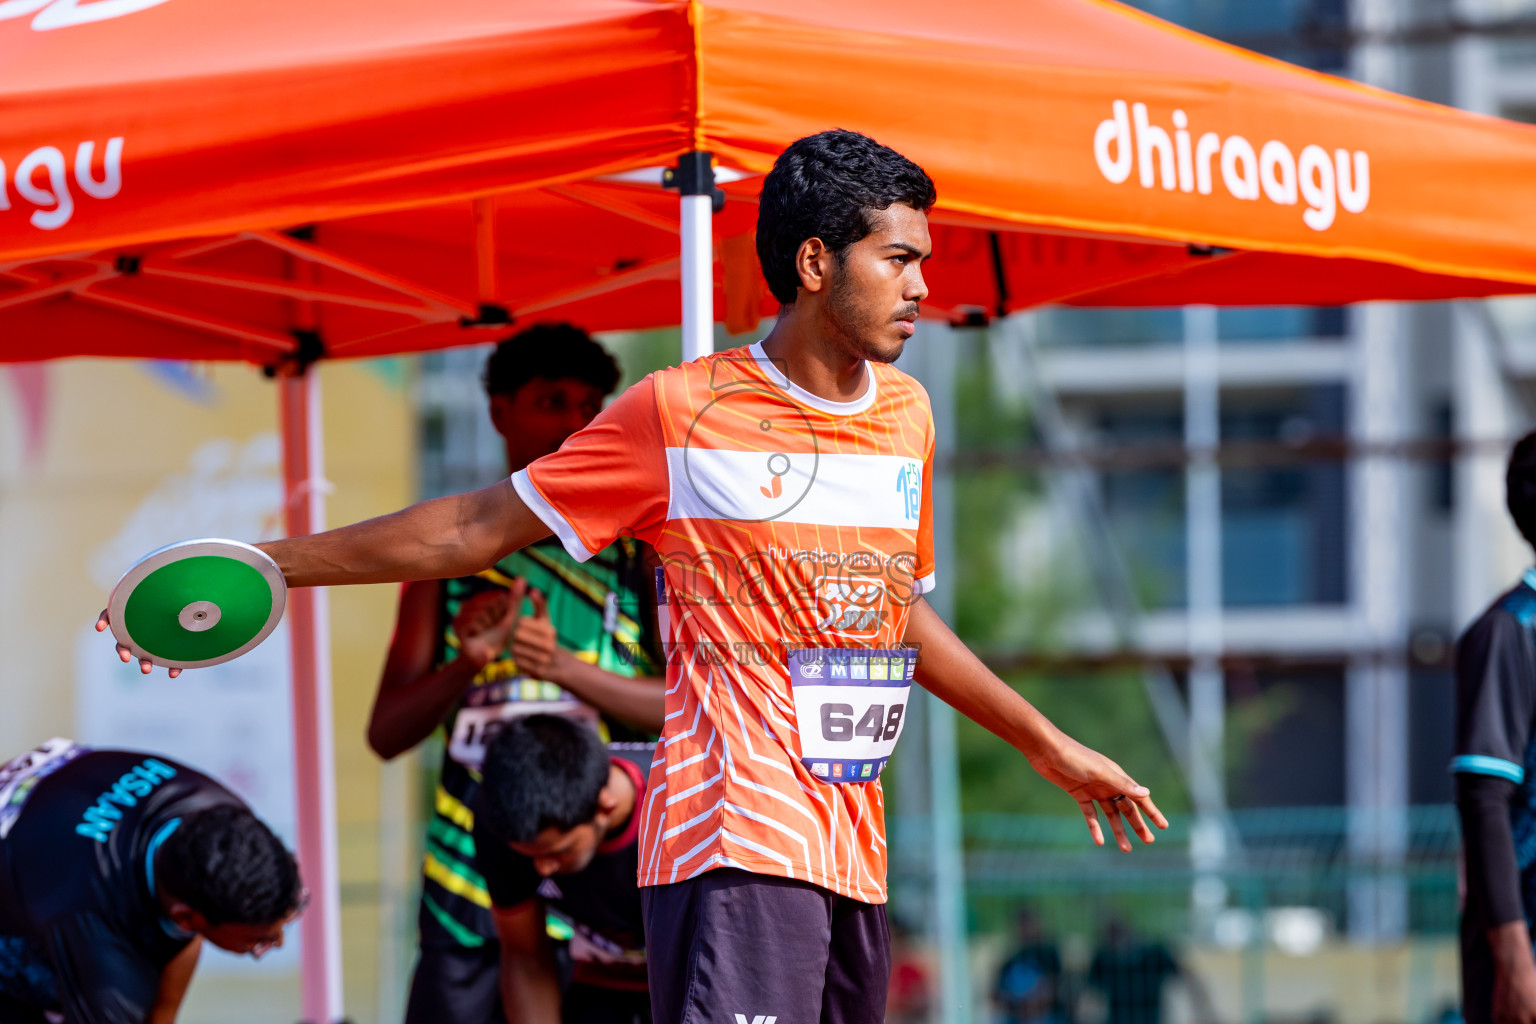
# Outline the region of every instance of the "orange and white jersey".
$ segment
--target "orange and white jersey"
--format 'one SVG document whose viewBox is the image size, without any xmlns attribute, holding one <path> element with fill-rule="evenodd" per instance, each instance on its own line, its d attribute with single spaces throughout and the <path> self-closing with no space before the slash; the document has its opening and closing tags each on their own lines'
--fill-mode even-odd
<svg viewBox="0 0 1536 1024">
<path fill-rule="evenodd" d="M 587 428 L 513 478 L 517 491 L 578 559 L 591 556 L 626 531 L 654 546 L 663 561 L 669 616 L 666 722 L 641 809 L 640 884 L 667 884 L 722 866 L 807 881 L 869 903 L 886 898 L 886 839 L 878 772 L 898 735 L 912 658 L 899 652 L 912 602 L 934 585 L 931 502 L 933 427 L 927 394 L 914 379 L 888 365 L 868 363 L 866 394 L 851 403 L 828 402 L 794 385 L 756 344 L 655 373 L 624 392 Z M 861 760 L 828 760 L 823 752 L 856 749 Z"/>
</svg>

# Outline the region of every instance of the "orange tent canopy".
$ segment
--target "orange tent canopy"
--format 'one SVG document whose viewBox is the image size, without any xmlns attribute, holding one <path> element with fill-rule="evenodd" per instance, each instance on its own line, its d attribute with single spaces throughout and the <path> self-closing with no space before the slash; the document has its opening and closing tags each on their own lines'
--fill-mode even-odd
<svg viewBox="0 0 1536 1024">
<path fill-rule="evenodd" d="M 458 0 L 432 5 L 356 0 L 271 0 L 257 8 L 203 0 L 11 0 L 0 8 L 0 360 L 100 354 L 268 360 L 295 347 L 294 329 L 316 331 L 329 355 L 379 354 L 472 342 L 480 304 L 491 301 L 519 318 L 570 317 L 596 329 L 677 323 L 678 200 L 658 187 L 659 168 L 689 149 L 709 150 L 737 177 L 716 227 L 716 314 L 741 327 L 771 309 L 751 249 L 757 178 L 790 140 L 835 124 L 864 131 L 922 163 L 939 185 L 930 306 L 954 314 L 1020 309 L 1050 300 L 1109 305 L 1302 304 L 1476 296 L 1536 289 L 1536 129 L 1385 94 L 1225 46 L 1106 0 L 955 0 L 937 7 L 917 0 L 565 0 Z"/>
</svg>

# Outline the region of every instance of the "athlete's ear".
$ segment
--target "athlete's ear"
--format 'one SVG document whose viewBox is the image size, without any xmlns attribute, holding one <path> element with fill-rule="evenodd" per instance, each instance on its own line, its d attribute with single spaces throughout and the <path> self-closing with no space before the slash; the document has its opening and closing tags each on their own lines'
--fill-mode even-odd
<svg viewBox="0 0 1536 1024">
<path fill-rule="evenodd" d="M 494 428 L 504 436 L 510 428 L 509 420 L 513 413 L 513 396 L 505 394 L 491 394 L 489 398 L 489 415 Z"/>
<path fill-rule="evenodd" d="M 802 242 L 796 253 L 796 268 L 802 288 L 811 293 L 819 293 L 827 288 L 828 276 L 831 271 L 832 254 L 821 239 L 813 237 Z"/>
<path fill-rule="evenodd" d="M 598 802 L 598 815 L 605 818 L 612 815 L 617 809 L 620 801 L 619 793 L 611 781 L 600 790 Z"/>
<path fill-rule="evenodd" d="M 174 901 L 168 910 L 167 916 L 177 927 L 186 932 L 192 932 L 200 934 L 207 930 L 209 923 L 204 915 L 182 902 Z"/>
</svg>

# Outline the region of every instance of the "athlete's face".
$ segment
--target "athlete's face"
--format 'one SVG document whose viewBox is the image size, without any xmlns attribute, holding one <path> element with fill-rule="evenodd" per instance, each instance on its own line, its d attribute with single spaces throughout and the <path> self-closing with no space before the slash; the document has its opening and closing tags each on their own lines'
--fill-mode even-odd
<svg viewBox="0 0 1536 1024">
<path fill-rule="evenodd" d="M 532 842 L 508 844 L 514 851 L 530 859 L 537 873 L 542 877 L 575 874 L 585 869 L 593 860 L 607 825 L 595 821 L 563 832 L 553 828 L 544 829 Z"/>
<path fill-rule="evenodd" d="M 283 945 L 284 923 L 268 925 L 243 925 L 233 924 L 211 925 L 202 930 L 204 937 L 220 949 L 240 955 L 249 955 L 258 959 L 266 953 Z"/>
<path fill-rule="evenodd" d="M 505 441 L 510 471 L 524 468 L 533 461 L 557 450 L 569 436 L 589 424 L 602 408 L 604 393 L 595 386 L 574 378 L 532 378 L 511 395 L 492 395 L 490 401 L 491 421 Z"/>
<path fill-rule="evenodd" d="M 585 870 L 614 826 L 629 823 L 629 814 L 624 813 L 626 803 L 623 794 L 633 788 L 621 771 L 613 767 L 610 771 L 610 782 L 599 792 L 597 812 L 592 821 L 564 831 L 551 827 L 544 830 L 530 842 L 508 843 L 511 849 L 531 860 L 536 871 L 542 877 L 575 874 Z"/>
<path fill-rule="evenodd" d="M 273 949 L 283 947 L 285 928 L 299 916 L 308 900 L 307 890 L 295 911 L 280 921 L 262 925 L 230 923 L 213 924 L 200 913 L 182 904 L 173 905 L 170 915 L 173 921 L 185 931 L 196 932 L 218 948 L 239 955 L 248 955 L 258 959 Z"/>
<path fill-rule="evenodd" d="M 826 297 L 821 311 L 827 336 L 853 358 L 892 363 L 899 357 L 907 340 L 913 335 L 921 301 L 929 294 L 922 272 L 922 263 L 932 254 L 927 215 L 906 205 L 895 205 L 871 215 L 873 230 L 864 238 L 829 258 Z"/>
</svg>

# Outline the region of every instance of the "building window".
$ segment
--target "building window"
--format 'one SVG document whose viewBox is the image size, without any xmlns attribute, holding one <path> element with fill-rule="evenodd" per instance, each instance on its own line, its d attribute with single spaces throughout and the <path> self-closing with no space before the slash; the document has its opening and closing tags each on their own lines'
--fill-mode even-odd
<svg viewBox="0 0 1536 1024">
<path fill-rule="evenodd" d="M 1319 70 L 1339 71 L 1347 67 L 1348 17 L 1346 0 L 1195 0 L 1129 0 L 1133 5 L 1192 30 L 1287 61 Z"/>
<path fill-rule="evenodd" d="M 1231 668 L 1226 676 L 1227 709 L 1225 771 L 1229 801 L 1234 808 L 1305 806 L 1336 806 L 1345 803 L 1345 670 L 1341 666 Z M 1297 757 L 1297 750 L 1306 750 L 1306 757 Z"/>
<path fill-rule="evenodd" d="M 1043 344 L 1062 346 L 1104 347 L 1182 344 L 1184 337 L 1184 316 L 1182 308 L 1080 308 L 1059 306 L 1046 308 L 1037 313 L 1038 336 Z M 1348 335 L 1348 311 L 1342 307 L 1232 307 L 1217 310 L 1218 337 L 1224 342 L 1274 342 L 1294 340 L 1338 340 Z"/>
<path fill-rule="evenodd" d="M 1222 471 L 1223 600 L 1227 608 L 1242 608 L 1345 603 L 1348 599 L 1347 566 L 1346 472 L 1342 461 L 1320 461 L 1298 465 L 1229 466 Z M 1142 606 L 1152 609 L 1174 609 L 1186 606 L 1186 554 L 1184 472 L 1181 466 L 1105 470 L 1100 479 L 1105 506 L 1116 540 L 1130 565 Z M 1291 442 L 1317 437 L 1340 437 L 1344 431 L 1344 389 L 1336 384 L 1249 394 L 1225 403 L 1221 427 L 1224 444 Z M 1099 440 L 1106 445 L 1178 445 L 1182 438 L 1182 414 L 1171 396 L 1160 403 L 1105 408 L 1095 418 Z"/>
</svg>

